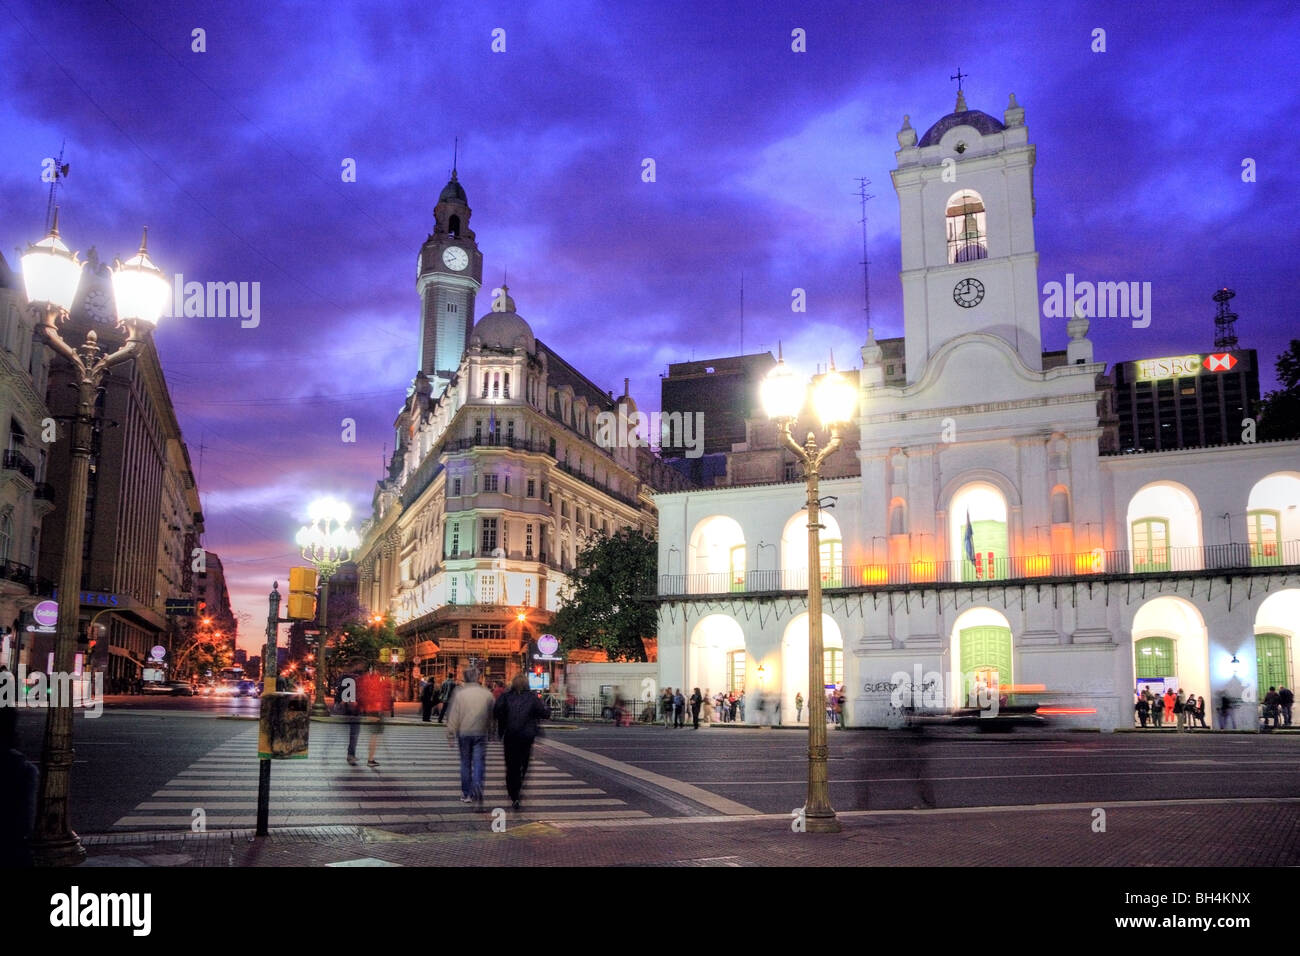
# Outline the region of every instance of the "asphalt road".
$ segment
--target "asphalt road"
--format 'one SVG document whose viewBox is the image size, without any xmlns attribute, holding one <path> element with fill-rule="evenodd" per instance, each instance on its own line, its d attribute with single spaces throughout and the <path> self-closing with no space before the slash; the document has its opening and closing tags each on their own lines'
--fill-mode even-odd
<svg viewBox="0 0 1300 956">
<path fill-rule="evenodd" d="M 902 731 L 829 731 L 831 804 L 838 810 L 881 810 L 921 806 L 968 807 L 1197 798 L 1300 797 L 1300 734 L 1069 733 L 1035 729 L 1002 736 L 942 729 L 915 736 Z M 807 735 L 799 731 L 582 726 L 551 730 L 538 746 L 525 803 L 536 819 L 590 817 L 667 817 L 742 812 L 787 813 L 805 802 Z M 146 697 L 111 701 L 100 718 L 75 717 L 71 824 L 80 832 L 188 827 L 192 806 L 207 807 L 211 826 L 251 826 L 256 782 L 256 723 L 228 717 L 255 715 L 258 702 Z M 460 822 L 456 762 L 438 725 L 398 722 L 385 728 L 376 769 L 345 764 L 347 728 L 335 723 L 312 723 L 311 761 L 280 761 L 273 772 L 273 825 L 309 825 L 344 821 L 381 825 L 419 824 L 437 818 L 437 826 L 454 828 Z M 19 745 L 38 761 L 45 712 L 31 710 L 20 719 Z M 489 800 L 502 799 L 499 751 L 489 756 Z"/>
</svg>

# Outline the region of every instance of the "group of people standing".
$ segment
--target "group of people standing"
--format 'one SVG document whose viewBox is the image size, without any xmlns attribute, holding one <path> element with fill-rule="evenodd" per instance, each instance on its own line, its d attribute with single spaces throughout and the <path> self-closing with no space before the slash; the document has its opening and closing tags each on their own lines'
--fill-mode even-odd
<svg viewBox="0 0 1300 956">
<path fill-rule="evenodd" d="M 1162 728 L 1166 723 L 1182 731 L 1190 731 L 1197 721 L 1202 728 L 1208 728 L 1205 718 L 1205 697 L 1185 694 L 1181 688 L 1176 693 L 1171 687 L 1162 695 L 1152 693 L 1150 687 L 1144 687 L 1141 693 L 1137 695 L 1135 710 L 1140 726 L 1144 728 L 1148 726 L 1148 720 L 1153 728 Z"/>
<path fill-rule="evenodd" d="M 549 710 L 537 694 L 529 689 L 527 675 L 516 674 L 509 689 L 498 680 L 491 690 L 481 684 L 478 669 L 472 666 L 463 671 L 463 683 L 458 683 L 450 670 L 441 685 L 428 680 L 420 689 L 422 720 L 429 723 L 436 708 L 439 723 L 447 726 L 449 744 L 458 751 L 460 764 L 461 802 L 482 811 L 488 737 L 497 735 L 503 742 L 507 793 L 515 810 L 521 809 L 522 786 L 529 765 L 533 743 L 541 733 L 540 722 L 550 717 Z M 352 717 L 349 729 L 348 763 L 357 764 L 356 750 L 361 716 L 379 717 L 374 724 L 369 743 L 368 766 L 377 767 L 376 748 L 383 726 L 383 716 L 391 705 L 391 693 L 386 680 L 372 673 L 360 673 L 360 665 L 341 679 L 336 695 L 336 713 Z"/>
</svg>

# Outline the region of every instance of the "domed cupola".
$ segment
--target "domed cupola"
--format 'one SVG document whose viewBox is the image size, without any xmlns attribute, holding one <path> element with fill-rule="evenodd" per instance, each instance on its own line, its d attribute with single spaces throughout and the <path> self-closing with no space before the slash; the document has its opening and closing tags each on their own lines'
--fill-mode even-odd
<svg viewBox="0 0 1300 956">
<path fill-rule="evenodd" d="M 530 354 L 536 353 L 536 340 L 528 323 L 516 313 L 514 299 L 509 295 L 508 286 L 503 285 L 498 296 L 494 300 L 492 310 L 479 319 L 470 334 L 470 346 L 505 351 L 512 351 L 517 348 L 522 348 Z"/>
</svg>

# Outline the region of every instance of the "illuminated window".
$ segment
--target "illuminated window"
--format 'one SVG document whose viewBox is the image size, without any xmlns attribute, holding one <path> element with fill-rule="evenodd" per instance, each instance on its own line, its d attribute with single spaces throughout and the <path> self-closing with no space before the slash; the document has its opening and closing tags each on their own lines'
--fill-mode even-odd
<svg viewBox="0 0 1300 956">
<path fill-rule="evenodd" d="M 985 207 L 979 194 L 971 190 L 962 190 L 953 195 L 947 202 L 946 220 L 948 260 L 950 264 L 984 259 L 988 257 Z"/>
<path fill-rule="evenodd" d="M 823 587 L 837 588 L 842 586 L 842 569 L 843 557 L 841 539 L 819 541 L 821 583 Z"/>
<path fill-rule="evenodd" d="M 480 553 L 484 555 L 490 555 L 497 546 L 497 539 L 498 519 L 494 518 L 482 518 L 481 537 L 481 546 Z"/>
<path fill-rule="evenodd" d="M 457 604 L 457 579 L 455 574 L 452 574 L 449 579 L 448 603 L 453 605 Z"/>
<path fill-rule="evenodd" d="M 1162 518 L 1147 518 L 1134 521 L 1132 525 L 1133 555 L 1133 571 L 1138 572 L 1170 571 L 1169 534 L 1169 521 Z"/>
<path fill-rule="evenodd" d="M 531 577 L 525 577 L 524 582 L 523 604 L 526 606 L 530 606 L 532 602 L 532 592 Z"/>
<path fill-rule="evenodd" d="M 841 649 L 826 649 L 823 654 L 823 673 L 824 683 L 838 685 L 843 682 L 843 655 Z"/>
<path fill-rule="evenodd" d="M 481 603 L 488 604 L 495 604 L 497 597 L 497 588 L 496 573 L 484 573 L 480 580 L 480 595 Z"/>
<path fill-rule="evenodd" d="M 730 590 L 735 591 L 743 591 L 745 587 L 745 545 L 738 545 L 730 549 Z"/>
<path fill-rule="evenodd" d="M 1275 511 L 1257 511 L 1247 513 L 1247 528 L 1252 566 L 1269 565 L 1276 565 L 1281 563 L 1278 544 L 1279 540 L 1279 513 Z"/>
<path fill-rule="evenodd" d="M 743 649 L 727 653 L 727 690 L 738 694 L 743 692 L 745 687 L 746 659 L 746 653 Z"/>
</svg>

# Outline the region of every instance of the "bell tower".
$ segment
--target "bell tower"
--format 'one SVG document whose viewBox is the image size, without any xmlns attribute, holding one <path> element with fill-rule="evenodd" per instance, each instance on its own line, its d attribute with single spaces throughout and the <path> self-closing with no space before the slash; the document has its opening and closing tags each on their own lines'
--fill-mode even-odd
<svg viewBox="0 0 1300 956">
<path fill-rule="evenodd" d="M 1028 142 L 1023 111 L 1012 94 L 1001 121 L 983 111 L 967 109 L 964 92 L 959 89 L 955 110 L 937 121 L 919 139 L 907 116 L 898 134 L 897 168 L 890 174 L 899 199 L 907 382 L 919 380 L 931 356 L 946 342 L 969 332 L 985 332 L 1006 339 L 1030 369 L 1041 370 L 1040 304 L 1033 222 L 1034 211 L 1033 178 L 1035 147 Z"/>
<path fill-rule="evenodd" d="M 420 370 L 431 380 L 434 396 L 440 394 L 458 367 L 474 323 L 475 296 L 481 285 L 482 257 L 469 224 L 471 212 L 465 191 L 458 180 L 457 170 L 453 167 L 449 181 L 442 190 L 434 210 L 435 228 L 422 246 L 418 257 L 417 291 L 421 299 Z"/>
</svg>

